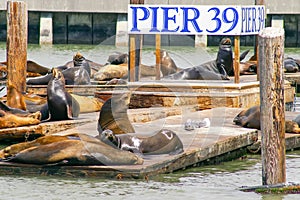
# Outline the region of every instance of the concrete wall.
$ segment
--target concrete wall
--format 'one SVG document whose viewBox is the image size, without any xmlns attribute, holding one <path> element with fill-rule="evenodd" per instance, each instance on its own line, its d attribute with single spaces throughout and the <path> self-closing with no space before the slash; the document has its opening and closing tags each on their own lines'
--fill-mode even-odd
<svg viewBox="0 0 300 200">
<path fill-rule="evenodd" d="M 22 0 L 28 3 L 28 11 L 38 11 L 61 12 L 82 12 L 105 13 L 127 13 L 127 7 L 130 1 L 131 0 Z M 185 0 L 187 1 L 179 0 L 145 0 L 145 4 L 174 4 L 207 5 L 237 5 L 235 4 L 244 5 L 253 5 L 255 2 L 255 0 L 222 0 L 224 1 L 216 0 Z M 265 4 L 269 14 L 300 14 L 300 4 L 299 0 L 265 0 Z M 6 10 L 6 4 L 7 0 L 0 0 L 0 10 Z"/>
</svg>

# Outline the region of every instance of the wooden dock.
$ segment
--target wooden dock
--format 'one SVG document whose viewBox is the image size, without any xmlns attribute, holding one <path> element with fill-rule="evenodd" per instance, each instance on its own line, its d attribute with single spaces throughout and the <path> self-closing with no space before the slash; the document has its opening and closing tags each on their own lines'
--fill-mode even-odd
<svg viewBox="0 0 300 200">
<path fill-rule="evenodd" d="M 231 81 L 219 81 L 213 80 L 205 81 L 201 80 L 185 81 L 178 81 L 174 80 L 164 81 L 159 81 L 147 80 L 136 82 L 130 82 L 126 85 L 105 85 L 103 81 L 98 83 L 94 81 L 92 85 L 70 85 L 66 86 L 67 92 L 88 96 L 95 96 L 104 100 L 117 93 L 127 92 L 131 91 L 131 99 L 130 108 L 146 108 L 159 105 L 161 106 L 168 107 L 188 105 L 197 105 L 202 109 L 206 109 L 225 106 L 225 107 L 246 108 L 259 104 L 259 83 L 256 79 L 256 75 L 245 75 L 240 77 L 241 81 L 237 84 L 234 83 L 233 76 Z M 294 100 L 295 92 L 295 88 L 287 81 L 285 85 L 285 99 L 286 103 L 292 103 Z M 27 92 L 45 96 L 47 86 L 39 85 L 27 85 Z"/>
<path fill-rule="evenodd" d="M 178 134 L 184 145 L 184 152 L 178 155 L 160 155 L 144 156 L 144 165 L 114 166 L 47 166 L 23 164 L 0 162 L 0 175 L 14 174 L 25 175 L 52 175 L 78 177 L 95 177 L 118 178 L 148 178 L 155 175 L 165 173 L 169 173 L 190 167 L 194 167 L 205 164 L 210 164 L 238 158 L 246 154 L 248 148 L 256 142 L 259 136 L 257 130 L 244 128 L 234 125 L 232 121 L 235 115 L 242 110 L 239 108 L 230 108 L 222 107 L 199 111 L 195 111 L 194 107 L 179 107 L 167 109 L 159 107 L 144 109 L 133 109 L 128 111 L 129 117 L 132 122 L 137 134 L 145 136 L 150 134 L 154 131 L 164 128 L 170 129 L 174 131 Z M 82 118 L 91 120 L 91 122 L 62 131 L 55 133 L 60 135 L 72 132 L 80 132 L 90 134 L 94 136 L 98 134 L 96 128 L 98 113 L 82 114 Z M 187 119 L 200 120 L 206 117 L 211 120 L 211 126 L 208 128 L 198 128 L 192 131 L 185 130 L 183 125 Z M 293 138 L 296 143 L 294 147 L 299 146 L 300 140 L 300 135 L 294 134 L 287 135 Z"/>
</svg>

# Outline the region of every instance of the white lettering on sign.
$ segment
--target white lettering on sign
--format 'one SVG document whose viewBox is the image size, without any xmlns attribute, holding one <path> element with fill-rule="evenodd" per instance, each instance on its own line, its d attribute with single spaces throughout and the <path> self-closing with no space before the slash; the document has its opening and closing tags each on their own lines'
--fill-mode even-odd
<svg viewBox="0 0 300 200">
<path fill-rule="evenodd" d="M 132 4 L 128 6 L 128 32 L 131 34 L 192 34 L 223 35 L 243 35 L 258 34 L 265 26 L 265 6 L 203 6 L 181 5 L 177 6 L 171 5 L 144 5 Z"/>
</svg>

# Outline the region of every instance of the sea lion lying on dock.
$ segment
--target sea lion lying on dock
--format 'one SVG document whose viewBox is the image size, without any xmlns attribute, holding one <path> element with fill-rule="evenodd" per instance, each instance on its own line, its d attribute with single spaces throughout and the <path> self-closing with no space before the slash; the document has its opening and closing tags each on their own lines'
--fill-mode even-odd
<svg viewBox="0 0 300 200">
<path fill-rule="evenodd" d="M 130 94 L 128 93 L 123 93 L 125 94 L 121 94 L 113 95 L 112 97 L 105 101 L 100 111 L 98 121 L 97 129 L 99 133 L 107 129 L 111 130 L 116 134 L 130 133 L 134 133 L 135 131 L 128 117 L 127 111 L 130 101 Z"/>
<path fill-rule="evenodd" d="M 27 111 L 21 110 L 23 109 L 14 108 L 7 106 L 4 102 L 0 101 L 0 128 L 10 128 L 23 126 L 32 125 L 40 124 L 41 114 L 40 112 L 31 113 Z"/>
<path fill-rule="evenodd" d="M 27 60 L 27 66 L 26 70 L 27 74 L 27 77 L 34 77 L 38 76 L 45 75 L 50 71 L 48 67 L 43 66 L 33 61 L 29 60 Z M 3 76 L 5 73 L 7 76 L 7 62 L 1 62 L 0 65 L 0 71 L 3 73 L 2 77 L 0 75 L 0 79 L 3 79 L 7 77 L 5 76 Z"/>
<path fill-rule="evenodd" d="M 284 64 L 284 69 L 286 73 L 295 73 L 299 71 L 300 66 L 300 62 L 293 58 L 289 57 L 287 58 L 285 58 L 284 61 L 283 66 Z"/>
<path fill-rule="evenodd" d="M 135 153 L 148 154 L 146 155 L 166 154 L 175 155 L 183 152 L 183 145 L 180 139 L 176 133 L 172 131 L 167 129 L 163 129 L 148 137 L 136 136 L 136 134 L 132 135 L 126 134 L 115 135 L 111 130 L 107 129 L 99 134 L 98 138 L 105 143 L 119 149 L 129 151 Z"/>
<path fill-rule="evenodd" d="M 0 151 L 0 159 L 4 161 L 32 164 L 45 165 L 49 164 L 64 165 L 128 165 L 141 164 L 143 163 L 143 159 L 132 153 L 127 151 L 123 151 L 112 147 L 102 142 L 98 139 L 89 135 L 80 133 L 74 133 L 63 136 L 53 135 L 44 136 L 32 141 L 14 144 L 5 148 Z"/>
<path fill-rule="evenodd" d="M 260 130 L 260 106 L 254 106 L 240 112 L 233 120 L 233 122 L 237 125 L 247 128 L 254 128 Z M 285 123 L 285 131 L 289 133 L 300 133 L 300 127 L 299 129 L 300 123 L 300 115 L 299 115 L 293 120 L 286 120 Z"/>
<path fill-rule="evenodd" d="M 207 70 L 203 68 L 201 67 L 203 66 L 194 66 L 196 67 L 186 68 L 184 69 L 179 72 L 163 77 L 161 80 L 230 80 L 228 76 L 219 73 L 215 73 L 214 71 Z"/>
<path fill-rule="evenodd" d="M 74 67 L 61 66 L 55 68 L 57 69 L 63 73 L 66 85 L 89 85 L 90 81 L 91 69 L 88 63 L 82 55 L 78 52 L 73 57 L 73 63 Z M 53 70 L 48 70 L 51 72 L 43 76 L 28 79 L 26 83 L 29 85 L 47 85 L 52 76 L 51 71 Z"/>
</svg>

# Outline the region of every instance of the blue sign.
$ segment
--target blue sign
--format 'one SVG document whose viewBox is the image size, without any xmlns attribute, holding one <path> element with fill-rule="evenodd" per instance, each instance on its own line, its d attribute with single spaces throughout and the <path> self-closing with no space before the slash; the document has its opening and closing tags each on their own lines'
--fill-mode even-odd
<svg viewBox="0 0 300 200">
<path fill-rule="evenodd" d="M 132 4 L 128 6 L 128 34 L 182 34 L 186 35 L 189 34 L 223 35 L 247 35 L 258 34 L 265 26 L 265 7 L 256 5 L 246 6 L 229 6 L 225 5 L 217 6 L 204 6 L 182 5 L 148 5 Z"/>
</svg>

